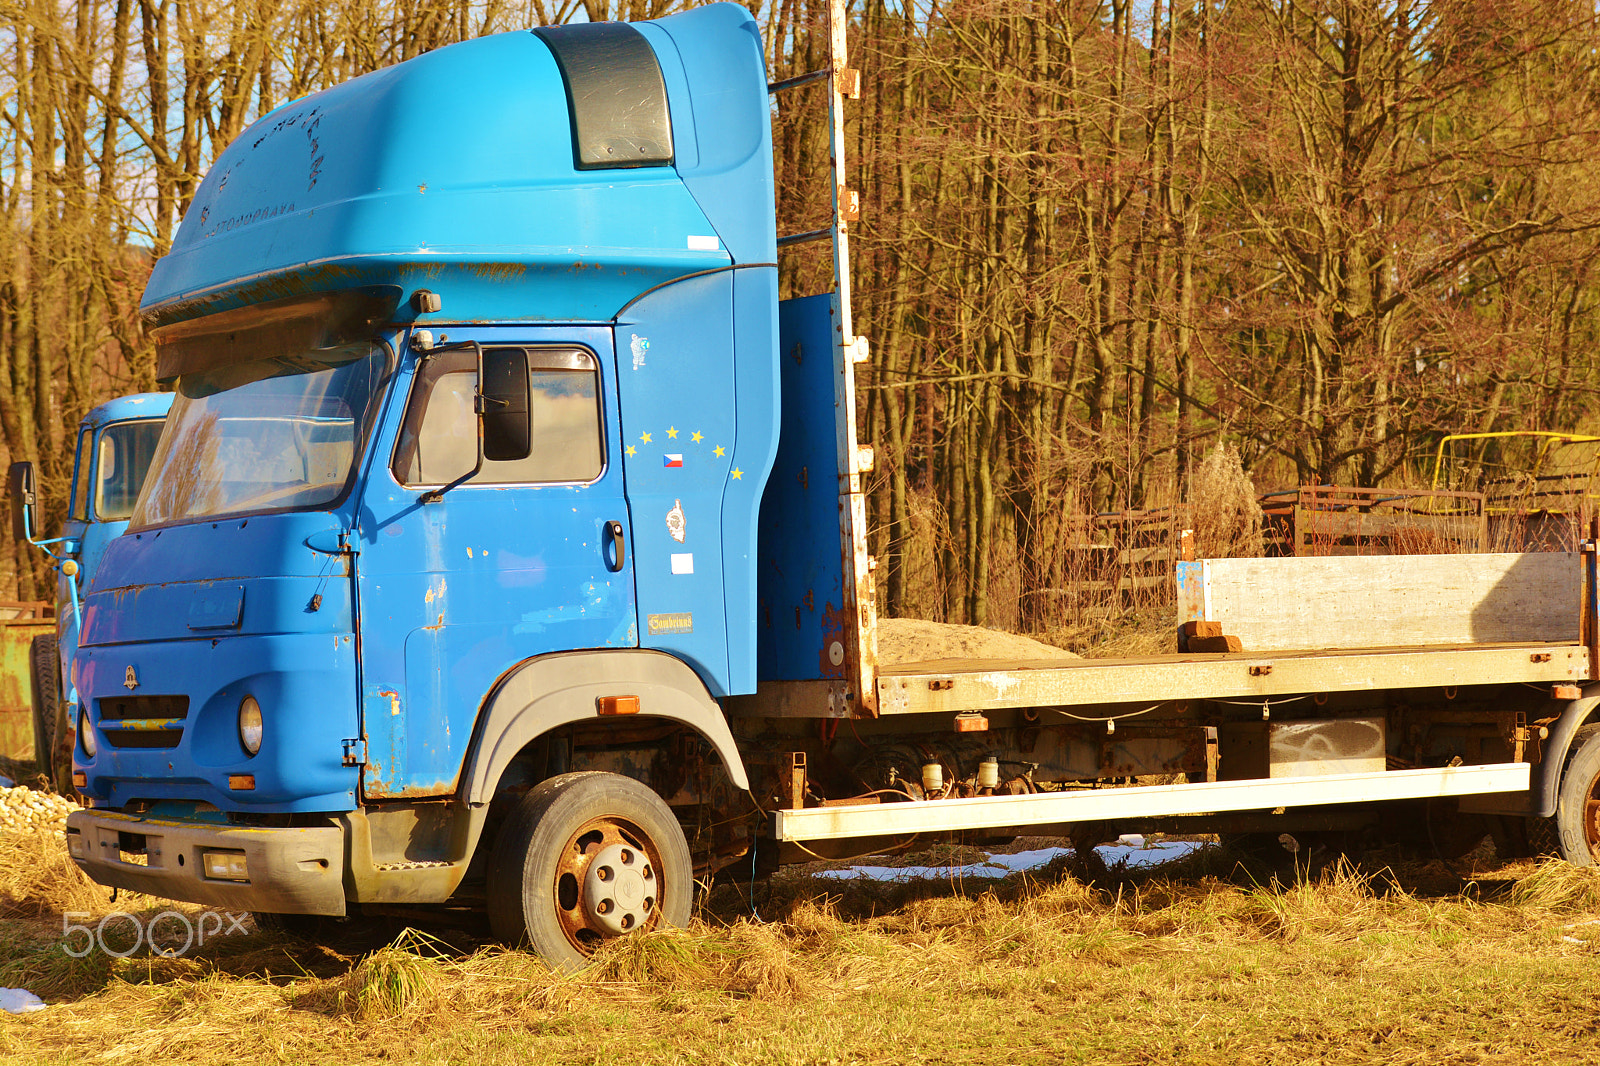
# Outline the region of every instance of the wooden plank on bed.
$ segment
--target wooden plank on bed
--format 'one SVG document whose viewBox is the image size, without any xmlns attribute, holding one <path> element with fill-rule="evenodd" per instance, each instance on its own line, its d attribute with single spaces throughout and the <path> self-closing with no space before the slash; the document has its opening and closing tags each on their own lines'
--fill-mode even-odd
<svg viewBox="0 0 1600 1066">
<path fill-rule="evenodd" d="M 1581 569 L 1577 553 L 1505 553 L 1485 554 L 1206 560 L 1178 565 L 1179 621 L 1200 620 L 1220 623 L 1223 632 L 1239 638 L 1245 652 L 1579 640 Z"/>
</svg>

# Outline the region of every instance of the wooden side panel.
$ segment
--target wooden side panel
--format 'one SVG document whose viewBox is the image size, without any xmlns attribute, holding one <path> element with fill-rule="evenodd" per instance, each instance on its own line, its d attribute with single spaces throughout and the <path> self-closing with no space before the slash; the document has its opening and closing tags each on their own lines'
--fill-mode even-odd
<svg viewBox="0 0 1600 1066">
<path fill-rule="evenodd" d="M 1588 654 L 1580 644 L 1538 644 L 1249 654 L 1180 655 L 1134 660 L 1093 660 L 1014 663 L 961 660 L 898 664 L 879 674 L 879 714 L 940 713 L 1132 703 L 1156 703 L 1176 699 L 1257 699 L 1302 693 L 1367 691 L 1523 683 L 1533 684 L 1570 683 L 1591 679 Z"/>
<path fill-rule="evenodd" d="M 1190 565 L 1180 580 L 1180 620 L 1200 619 L 1220 622 L 1225 633 L 1239 638 L 1245 653 L 1281 651 L 1579 640 L 1581 569 L 1577 553 L 1511 553 L 1500 554 L 1208 560 Z"/>
</svg>

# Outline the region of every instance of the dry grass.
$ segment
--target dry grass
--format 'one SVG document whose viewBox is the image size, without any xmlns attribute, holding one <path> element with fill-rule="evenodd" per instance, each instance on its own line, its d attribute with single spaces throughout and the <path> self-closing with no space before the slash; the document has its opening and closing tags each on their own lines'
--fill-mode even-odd
<svg viewBox="0 0 1600 1066">
<path fill-rule="evenodd" d="M 0 918 L 53 918 L 69 911 L 94 912 L 107 898 L 106 890 L 85 878 L 68 857 L 63 835 L 59 832 L 44 831 L 32 833 L 0 833 Z"/>
<path fill-rule="evenodd" d="M 1085 658 L 1139 658 L 1171 654 L 1176 650 L 1175 639 L 1174 608 L 1171 603 L 1160 603 L 1153 606 L 1131 607 L 1116 611 L 1107 611 L 1092 622 L 1053 629 L 1047 635 L 1050 642 L 1075 652 Z"/>
<path fill-rule="evenodd" d="M 362 957 L 261 935 L 218 938 L 187 958 L 70 959 L 47 920 L 13 918 L 0 923 L 0 983 L 30 986 L 53 1004 L 46 1012 L 0 1020 L 0 1062 L 505 1061 L 813 1063 L 818 1062 L 1346 1062 L 1483 1063 L 1596 1061 L 1600 1012 L 1591 995 L 1600 937 L 1600 874 L 1554 864 L 1522 867 L 1511 889 L 1489 900 L 1473 890 L 1431 896 L 1415 888 L 1425 870 L 1376 873 L 1340 863 L 1309 873 L 1241 869 L 1213 848 L 1180 869 L 1089 884 L 1067 877 L 1013 877 L 981 892 L 934 881 L 853 916 L 841 883 L 792 876 L 761 898 L 758 918 L 737 892 L 708 908 L 688 930 L 656 932 L 615 942 L 579 975 L 556 974 L 525 953 L 410 933 Z"/>
</svg>

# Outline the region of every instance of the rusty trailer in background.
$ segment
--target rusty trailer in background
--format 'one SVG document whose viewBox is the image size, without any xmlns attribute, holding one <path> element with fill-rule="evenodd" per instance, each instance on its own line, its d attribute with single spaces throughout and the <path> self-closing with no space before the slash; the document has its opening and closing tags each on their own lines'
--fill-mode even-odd
<svg viewBox="0 0 1600 1066">
<path fill-rule="evenodd" d="M 0 601 L 0 755 L 19 761 L 30 761 L 38 757 L 35 748 L 39 740 L 33 726 L 33 688 L 30 650 L 35 637 L 56 633 L 54 605 L 46 602 Z"/>
</svg>

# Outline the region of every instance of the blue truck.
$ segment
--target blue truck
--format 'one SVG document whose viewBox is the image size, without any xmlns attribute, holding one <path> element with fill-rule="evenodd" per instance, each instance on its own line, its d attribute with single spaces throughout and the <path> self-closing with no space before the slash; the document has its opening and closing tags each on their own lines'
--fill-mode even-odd
<svg viewBox="0 0 1600 1066">
<path fill-rule="evenodd" d="M 39 544 L 49 555 L 57 574 L 56 634 L 36 637 L 28 650 L 35 757 L 39 770 L 63 793 L 71 788 L 72 752 L 75 745 L 76 708 L 69 667 L 78 645 L 80 593 L 87 585 L 107 545 L 125 530 L 173 398 L 167 393 L 143 393 L 113 399 L 88 411 L 78 426 L 66 516 L 59 537 L 41 540 L 34 497 L 36 477 L 31 461 L 11 466 L 13 536 Z"/>
<path fill-rule="evenodd" d="M 933 840 L 1061 831 L 1084 843 L 1136 827 L 1353 833 L 1412 817 L 1552 826 L 1569 859 L 1592 862 L 1600 827 L 1583 822 L 1585 789 L 1600 783 L 1600 743 L 1581 729 L 1595 705 L 1594 553 L 1409 559 L 1207 560 L 1177 563 L 1186 652 L 1140 660 L 881 662 L 862 485 L 873 455 L 856 440 L 854 368 L 867 353 L 850 320 L 848 241 L 858 207 L 845 182 L 843 104 L 860 86 L 845 60 L 843 4 L 835 4 L 828 69 L 769 85 L 757 23 L 741 6 L 717 4 L 655 21 L 542 27 L 455 44 L 282 106 L 253 124 L 212 166 L 146 291 L 142 312 L 175 399 L 127 531 L 107 547 L 85 599 L 74 781 L 91 806 L 68 819 L 70 855 L 99 883 L 299 922 L 389 914 L 477 916 L 498 936 L 575 967 L 612 936 L 689 918 L 697 879 Z M 771 93 L 828 92 L 835 210 L 826 229 L 779 239 L 775 228 Z M 779 249 L 816 236 L 833 243 L 834 291 L 779 302 Z"/>
</svg>

